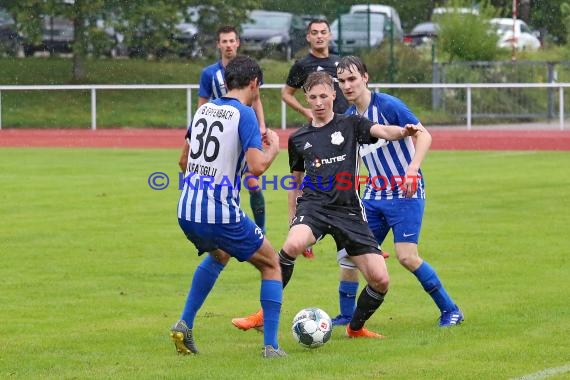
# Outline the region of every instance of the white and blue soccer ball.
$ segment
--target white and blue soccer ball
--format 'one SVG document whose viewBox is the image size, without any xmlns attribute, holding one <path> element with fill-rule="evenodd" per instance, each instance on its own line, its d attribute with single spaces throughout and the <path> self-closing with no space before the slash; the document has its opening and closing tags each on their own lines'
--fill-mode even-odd
<svg viewBox="0 0 570 380">
<path fill-rule="evenodd" d="M 296 314 L 293 320 L 292 329 L 292 333 L 295 340 L 302 346 L 308 348 L 316 348 L 321 346 L 331 339 L 332 331 L 332 322 L 330 316 L 325 312 L 318 308 L 313 307 L 303 309 Z"/>
</svg>

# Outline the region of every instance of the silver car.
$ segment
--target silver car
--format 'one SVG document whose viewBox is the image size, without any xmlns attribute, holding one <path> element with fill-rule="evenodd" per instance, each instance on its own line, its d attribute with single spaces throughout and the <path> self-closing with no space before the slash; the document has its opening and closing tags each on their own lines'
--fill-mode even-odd
<svg viewBox="0 0 570 380">
<path fill-rule="evenodd" d="M 335 19 L 331 25 L 333 51 L 345 54 L 352 53 L 359 49 L 370 48 L 379 46 L 387 36 L 387 29 L 386 16 L 378 13 L 352 13 L 340 15 L 340 18 Z"/>
<path fill-rule="evenodd" d="M 278 12 L 258 10 L 252 10 L 249 15 L 250 22 L 241 25 L 242 31 L 240 38 L 241 42 L 240 49 L 242 53 L 254 55 L 261 57 L 267 57 L 275 53 L 286 60 L 290 60 L 294 54 L 306 45 L 305 34 L 306 36 L 304 20 L 301 17 L 287 12 Z"/>
</svg>

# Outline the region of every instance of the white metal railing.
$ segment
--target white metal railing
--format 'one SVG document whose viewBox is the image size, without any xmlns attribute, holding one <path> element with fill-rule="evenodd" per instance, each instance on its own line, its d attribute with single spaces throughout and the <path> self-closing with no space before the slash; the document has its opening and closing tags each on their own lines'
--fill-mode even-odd
<svg viewBox="0 0 570 380">
<path fill-rule="evenodd" d="M 180 85 L 173 84 L 163 85 L 157 85 L 148 84 L 144 85 L 0 85 L 0 129 L 2 129 L 2 91 L 25 91 L 36 90 L 40 91 L 63 90 L 89 90 L 91 93 L 91 129 L 96 131 L 97 125 L 97 113 L 96 98 L 98 90 L 123 90 L 160 89 L 164 90 L 179 89 L 186 89 L 187 97 L 186 105 L 187 111 L 187 125 L 189 125 L 193 116 L 192 107 L 192 99 L 191 90 L 199 88 L 199 85 L 192 84 Z M 380 90 L 391 88 L 412 89 L 466 89 L 466 128 L 471 130 L 472 124 L 472 96 L 472 89 L 491 88 L 551 88 L 559 90 L 559 122 L 560 130 L 564 130 L 564 89 L 570 87 L 570 83 L 491 83 L 445 84 L 394 84 L 374 83 L 369 85 L 369 89 Z M 281 105 L 281 128 L 286 129 L 286 105 L 282 100 Z M 262 89 L 283 89 L 283 84 L 264 84 Z"/>
</svg>

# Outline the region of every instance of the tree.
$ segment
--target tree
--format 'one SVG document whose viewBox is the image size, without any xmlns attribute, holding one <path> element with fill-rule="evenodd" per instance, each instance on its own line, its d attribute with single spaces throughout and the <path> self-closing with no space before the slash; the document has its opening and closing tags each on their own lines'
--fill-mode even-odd
<svg viewBox="0 0 570 380">
<path fill-rule="evenodd" d="M 201 13 L 215 13 L 215 17 L 200 17 L 199 24 L 202 33 L 213 35 L 220 24 L 238 25 L 247 19 L 247 10 L 260 6 L 258 0 L 210 0 L 206 6 L 205 1 L 195 0 L 138 0 L 134 1 L 122 0 L 2 0 L 2 4 L 15 18 L 19 31 L 31 41 L 41 42 L 41 24 L 43 16 L 60 16 L 72 21 L 74 28 L 72 81 L 81 82 L 85 77 L 85 60 L 89 55 L 98 56 L 102 47 L 101 40 L 111 43 L 104 29 L 111 27 L 124 35 L 126 45 L 139 43 L 144 50 L 154 54 L 172 47 L 176 25 L 187 16 L 185 10 L 192 6 L 201 6 Z"/>
<path fill-rule="evenodd" d="M 563 44 L 568 42 L 567 35 L 569 29 L 560 11 L 562 4 L 569 1 L 564 0 L 534 0 L 531 2 L 530 15 L 530 25 L 534 28 L 541 30 L 541 36 L 544 42 L 547 33 L 552 37 L 548 39 L 558 44 Z"/>
</svg>

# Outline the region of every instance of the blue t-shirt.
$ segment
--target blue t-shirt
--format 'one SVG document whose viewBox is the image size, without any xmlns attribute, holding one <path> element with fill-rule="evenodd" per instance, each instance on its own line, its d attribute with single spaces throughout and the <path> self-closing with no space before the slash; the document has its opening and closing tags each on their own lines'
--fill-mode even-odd
<svg viewBox="0 0 570 380">
<path fill-rule="evenodd" d="M 203 69 L 200 78 L 200 85 L 198 95 L 201 97 L 209 99 L 218 99 L 225 95 L 228 91 L 225 82 L 224 75 L 225 71 L 221 61 L 221 60 Z"/>
</svg>

